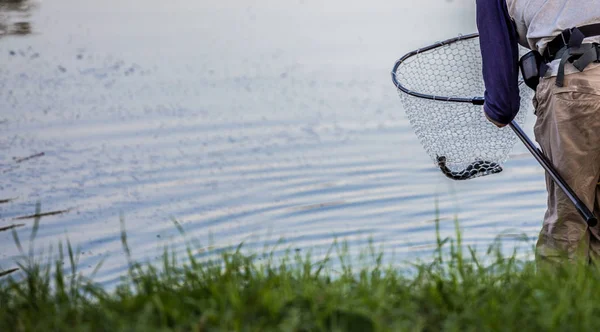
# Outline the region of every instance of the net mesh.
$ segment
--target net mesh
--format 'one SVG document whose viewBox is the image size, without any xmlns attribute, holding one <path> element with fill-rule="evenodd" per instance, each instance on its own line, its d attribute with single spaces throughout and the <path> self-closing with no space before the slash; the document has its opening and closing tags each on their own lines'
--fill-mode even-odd
<svg viewBox="0 0 600 332">
<path fill-rule="evenodd" d="M 503 164 L 506 160 L 517 139 L 516 135 L 508 128 L 497 128 L 486 119 L 481 106 L 471 104 L 419 98 L 398 90 L 407 116 L 417 136 L 427 153 L 444 174 L 456 180 L 467 179 L 500 172 Z M 425 51 L 408 58 L 400 64 L 394 74 L 400 85 L 415 93 L 445 97 L 471 98 L 483 96 L 485 88 L 481 72 L 482 68 L 479 44 L 479 38 L 464 39 Z M 514 121 L 522 125 L 532 108 L 533 91 L 524 84 L 520 84 L 521 108 Z"/>
</svg>

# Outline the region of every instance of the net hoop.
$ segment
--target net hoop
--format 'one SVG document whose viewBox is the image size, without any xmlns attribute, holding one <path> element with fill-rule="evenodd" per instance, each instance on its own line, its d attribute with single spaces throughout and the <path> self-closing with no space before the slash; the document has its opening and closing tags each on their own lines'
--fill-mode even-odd
<svg viewBox="0 0 600 332">
<path fill-rule="evenodd" d="M 459 97 L 451 97 L 431 95 L 421 93 L 413 91 L 403 86 L 399 81 L 396 75 L 398 69 L 406 60 L 422 53 L 426 52 L 464 40 L 474 39 L 479 37 L 479 33 L 474 33 L 472 34 L 464 35 L 448 39 L 416 50 L 408 53 L 399 59 L 394 66 L 391 73 L 393 83 L 399 90 L 409 95 L 420 98 L 438 101 L 454 102 L 461 103 L 470 103 L 476 105 L 484 105 L 484 96 L 478 96 L 469 98 Z"/>
</svg>

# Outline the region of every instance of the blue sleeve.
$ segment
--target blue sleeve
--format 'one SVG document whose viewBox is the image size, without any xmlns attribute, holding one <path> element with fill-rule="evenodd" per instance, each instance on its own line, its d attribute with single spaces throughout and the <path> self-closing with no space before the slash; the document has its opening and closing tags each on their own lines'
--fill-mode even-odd
<svg viewBox="0 0 600 332">
<path fill-rule="evenodd" d="M 516 30 L 507 10 L 506 0 L 477 0 L 477 25 L 480 36 L 480 44 L 483 66 L 483 76 L 486 90 L 484 96 L 485 100 L 484 111 L 489 118 L 501 124 L 507 124 L 511 122 L 518 112 L 520 105 L 518 82 L 519 75 L 518 56 L 518 38 Z"/>
</svg>

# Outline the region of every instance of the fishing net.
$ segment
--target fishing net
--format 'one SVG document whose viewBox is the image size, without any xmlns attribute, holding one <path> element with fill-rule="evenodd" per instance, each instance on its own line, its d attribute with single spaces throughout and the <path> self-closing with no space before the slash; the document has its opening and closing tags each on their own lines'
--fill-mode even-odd
<svg viewBox="0 0 600 332">
<path fill-rule="evenodd" d="M 451 39 L 410 53 L 398 60 L 391 75 L 396 86 L 409 121 L 426 152 L 445 175 L 456 180 L 464 180 L 495 173 L 502 172 L 502 166 L 516 142 L 517 138 L 509 128 L 498 128 L 486 119 L 482 107 L 485 88 L 482 75 L 482 66 L 478 35 L 474 34 Z M 533 108 L 532 103 L 533 91 L 524 84 L 520 84 L 521 108 L 515 120 L 521 126 L 524 122 L 527 114 Z"/>
</svg>

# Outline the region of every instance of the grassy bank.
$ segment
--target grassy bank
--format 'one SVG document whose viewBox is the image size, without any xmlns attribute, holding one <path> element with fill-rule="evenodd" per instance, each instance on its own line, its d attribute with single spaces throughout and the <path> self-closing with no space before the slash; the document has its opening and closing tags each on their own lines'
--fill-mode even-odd
<svg viewBox="0 0 600 332">
<path fill-rule="evenodd" d="M 597 270 L 584 267 L 572 267 L 548 273 L 535 271 L 533 263 L 520 261 L 514 257 L 505 257 L 495 248 L 482 255 L 488 263 L 484 266 L 476 253 L 467 249 L 461 251 L 460 232 L 455 240 L 438 240 L 439 248 L 430 262 L 418 265 L 409 273 L 382 265 L 382 254 L 368 253 L 373 264 L 363 268 L 352 268 L 351 261 L 334 245 L 330 258 L 320 261 L 292 253 L 282 260 L 271 258 L 259 261 L 257 256 L 243 255 L 240 251 L 222 254 L 219 261 L 200 263 L 192 248 L 179 264 L 172 255 L 164 254 L 162 265 L 157 267 L 131 262 L 127 279 L 115 291 L 106 291 L 77 272 L 77 258 L 70 245 L 59 247 L 57 256 L 43 262 L 26 253 L 19 262 L 21 271 L 0 279 L 0 331 L 168 331 L 503 331 L 526 330 L 561 331 L 596 331 L 600 315 L 600 274 Z M 122 233 L 124 253 L 129 256 L 126 234 Z M 32 230 L 31 241 L 35 238 L 38 222 Z M 22 245 L 14 232 L 16 245 Z"/>
</svg>

